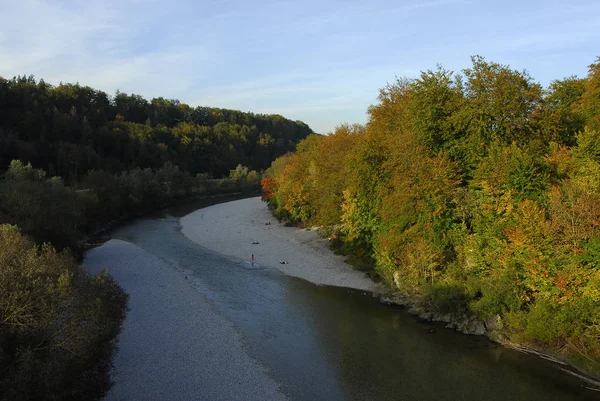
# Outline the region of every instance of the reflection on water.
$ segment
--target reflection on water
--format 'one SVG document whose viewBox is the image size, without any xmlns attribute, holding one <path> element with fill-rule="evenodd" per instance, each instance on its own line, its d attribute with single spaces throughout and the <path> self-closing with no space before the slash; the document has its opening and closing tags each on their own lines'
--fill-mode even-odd
<svg viewBox="0 0 600 401">
<path fill-rule="evenodd" d="M 264 365 L 292 400 L 525 400 L 529 401 L 600 400 L 600 394 L 585 389 L 579 380 L 563 373 L 550 362 L 495 346 L 484 338 L 467 336 L 443 329 L 440 325 L 419 322 L 401 309 L 382 305 L 368 293 L 341 288 L 314 285 L 300 279 L 284 276 L 274 269 L 260 267 L 248 270 L 240 261 L 232 260 L 205 249 L 190 241 L 180 233 L 177 219 L 140 220 L 115 232 L 112 237 L 132 241 L 149 252 L 171 263 L 177 268 L 191 274 L 199 291 L 210 300 L 217 310 L 233 322 L 245 339 L 248 352 Z"/>
</svg>

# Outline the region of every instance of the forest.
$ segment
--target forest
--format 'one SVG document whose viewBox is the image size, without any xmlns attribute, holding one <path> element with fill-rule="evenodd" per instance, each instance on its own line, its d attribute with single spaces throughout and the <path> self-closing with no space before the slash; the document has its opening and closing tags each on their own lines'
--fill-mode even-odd
<svg viewBox="0 0 600 401">
<path fill-rule="evenodd" d="M 117 92 L 115 96 L 77 84 L 50 85 L 31 76 L 21 76 L 10 80 L 0 77 L 0 171 L 5 171 L 12 160 L 19 160 L 44 170 L 51 176 L 59 176 L 67 183 L 77 182 L 90 170 L 101 170 L 112 173 L 144 168 L 157 169 L 169 162 L 192 174 L 204 173 L 215 179 L 225 176 L 239 164 L 257 171 L 265 170 L 275 158 L 295 149 L 295 144 L 313 132 L 304 122 L 289 120 L 279 115 L 264 115 L 217 108 L 201 107 L 194 108 L 177 100 L 155 98 L 149 101 L 138 95 Z"/>
<path fill-rule="evenodd" d="M 423 72 L 415 79 L 399 79 L 380 90 L 378 103 L 369 107 L 367 125 L 341 125 L 327 136 L 310 135 L 299 143 L 296 151 L 275 159 L 262 181 L 263 197 L 278 216 L 299 224 L 323 227 L 352 263 L 388 285 L 393 290 L 427 305 L 430 309 L 449 313 L 464 311 L 484 321 L 495 322 L 495 335 L 504 341 L 551 353 L 592 375 L 600 376 L 600 57 L 591 65 L 585 78 L 572 76 L 554 81 L 545 88 L 528 74 L 477 56 L 472 58 L 472 66 L 456 73 L 440 67 Z"/>
<path fill-rule="evenodd" d="M 114 96 L 76 84 L 62 84 L 55 87 L 29 77 L 17 77 L 10 80 L 0 78 L 0 400 L 99 400 L 111 386 L 110 371 L 115 345 L 127 308 L 128 297 L 106 271 L 94 278 L 79 268 L 86 237 L 110 223 L 119 222 L 194 197 L 258 188 L 262 171 L 278 156 L 294 150 L 297 142 L 313 133 L 306 124 L 276 115 L 259 115 L 231 110 L 202 107 L 192 108 L 175 100 L 155 99 L 148 101 L 140 96 L 118 93 Z"/>
</svg>

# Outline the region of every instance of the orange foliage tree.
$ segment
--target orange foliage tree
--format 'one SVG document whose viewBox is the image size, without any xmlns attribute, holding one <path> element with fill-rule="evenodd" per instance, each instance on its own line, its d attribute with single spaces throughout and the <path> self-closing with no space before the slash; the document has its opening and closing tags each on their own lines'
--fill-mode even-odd
<svg viewBox="0 0 600 401">
<path fill-rule="evenodd" d="M 261 187 L 262 191 L 261 198 L 264 201 L 269 201 L 274 195 L 274 193 L 277 187 L 277 183 L 276 183 L 275 179 L 274 179 L 270 177 L 264 177 L 261 181 Z"/>
</svg>

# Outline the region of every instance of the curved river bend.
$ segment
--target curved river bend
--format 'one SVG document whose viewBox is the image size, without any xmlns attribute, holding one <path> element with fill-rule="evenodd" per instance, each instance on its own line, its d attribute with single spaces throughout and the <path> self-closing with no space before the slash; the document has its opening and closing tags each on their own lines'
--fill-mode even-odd
<svg viewBox="0 0 600 401">
<path fill-rule="evenodd" d="M 483 338 L 459 334 L 437 325 L 418 321 L 400 308 L 382 305 L 368 293 L 345 288 L 315 285 L 304 280 L 287 276 L 272 268 L 257 268 L 206 249 L 188 239 L 182 234 L 178 219 L 161 217 L 139 220 L 114 232 L 111 237 L 132 243 L 190 280 L 194 287 L 219 315 L 231 322 L 243 342 L 242 350 L 260 365 L 279 386 L 279 391 L 292 400 L 453 400 L 477 401 L 510 400 L 544 401 L 599 400 L 600 393 L 586 389 L 583 382 L 564 373 L 552 363 L 497 346 Z M 176 216 L 190 212 L 186 210 L 171 209 L 168 213 Z M 136 378 L 120 378 L 117 373 L 116 383 L 136 381 Z"/>
</svg>

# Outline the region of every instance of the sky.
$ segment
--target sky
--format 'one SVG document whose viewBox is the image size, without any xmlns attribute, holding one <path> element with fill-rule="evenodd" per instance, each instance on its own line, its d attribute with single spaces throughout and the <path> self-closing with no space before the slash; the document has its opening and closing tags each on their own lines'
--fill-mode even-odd
<svg viewBox="0 0 600 401">
<path fill-rule="evenodd" d="M 379 90 L 397 77 L 417 78 L 421 70 L 435 69 L 437 63 L 450 70 L 459 71 L 470 66 L 470 56 L 480 55 L 518 70 L 526 69 L 536 81 L 547 86 L 552 80 L 574 75 L 585 77 L 589 65 L 600 55 L 600 0 L 575 1 L 393 0 L 330 1 L 212 0 L 0 0 L 0 76 L 33 75 L 55 85 L 61 82 L 79 83 L 114 94 L 116 90 L 151 97 L 177 99 L 192 106 L 209 106 L 280 115 L 305 122 L 317 132 L 328 133 L 341 123 L 366 123 L 368 106 L 376 103 Z"/>
</svg>

